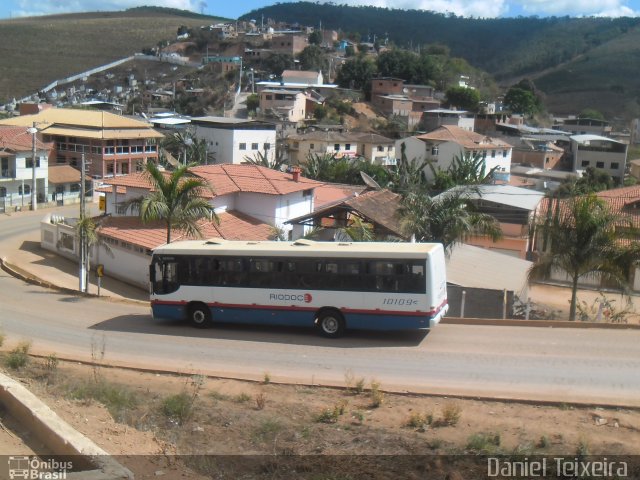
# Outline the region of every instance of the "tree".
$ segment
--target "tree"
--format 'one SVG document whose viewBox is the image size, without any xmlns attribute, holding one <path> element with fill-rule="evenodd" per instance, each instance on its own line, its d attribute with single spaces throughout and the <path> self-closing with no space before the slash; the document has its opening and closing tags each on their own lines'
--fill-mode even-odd
<svg viewBox="0 0 640 480">
<path fill-rule="evenodd" d="M 371 80 L 376 74 L 377 69 L 374 60 L 364 56 L 359 56 L 348 60 L 341 66 L 338 72 L 336 81 L 340 87 L 368 91 L 370 87 Z"/>
<path fill-rule="evenodd" d="M 428 161 L 419 162 L 414 159 L 408 160 L 406 154 L 406 145 L 403 141 L 401 145 L 401 157 L 397 159 L 396 166 L 390 170 L 390 177 L 387 187 L 394 192 L 399 194 L 405 196 L 413 192 L 421 192 L 426 191 L 427 182 L 424 170 L 428 164 Z"/>
<path fill-rule="evenodd" d="M 604 115 L 599 111 L 595 109 L 589 108 L 585 108 L 578 114 L 578 118 L 585 119 L 593 119 L 600 120 L 604 121 L 605 119 Z"/>
<path fill-rule="evenodd" d="M 282 150 L 277 149 L 274 155 L 272 156 L 269 155 L 267 149 L 263 152 L 259 152 L 255 153 L 253 157 L 248 156 L 248 155 L 244 157 L 244 161 L 249 164 L 261 166 L 280 171 L 282 171 L 283 167 L 288 164 L 283 155 Z"/>
<path fill-rule="evenodd" d="M 327 115 L 327 108 L 323 105 L 316 105 L 313 112 L 314 116 L 315 119 L 320 121 L 324 119 Z"/>
<path fill-rule="evenodd" d="M 581 177 L 577 179 L 567 179 L 562 182 L 556 193 L 557 197 L 561 198 L 574 195 L 594 193 L 604 190 L 611 189 L 614 185 L 614 180 L 609 173 L 603 170 L 592 167 L 587 167 Z"/>
<path fill-rule="evenodd" d="M 401 220 L 401 227 L 405 236 L 413 236 L 417 242 L 441 242 L 448 254 L 454 246 L 469 237 L 479 235 L 487 235 L 494 241 L 501 237 L 500 225 L 494 217 L 474 211 L 471 203 L 467 201 L 463 192 L 458 191 L 436 197 L 429 197 L 424 191 L 411 192 L 402 199 L 399 213 Z"/>
<path fill-rule="evenodd" d="M 308 41 L 310 45 L 321 45 L 322 43 L 323 37 L 322 32 L 318 30 L 314 30 L 308 37 Z"/>
<path fill-rule="evenodd" d="M 324 71 L 328 71 L 328 61 L 324 55 L 322 49 L 317 45 L 309 45 L 303 49 L 298 56 L 302 70 Z"/>
<path fill-rule="evenodd" d="M 173 229 L 182 230 L 187 236 L 202 237 L 202 232 L 199 222 L 204 219 L 218 223 L 219 219 L 215 213 L 214 208 L 202 195 L 206 193 L 213 194 L 213 190 L 207 182 L 190 171 L 194 164 L 186 165 L 181 165 L 168 175 L 162 171 L 152 162 L 147 162 L 145 173 L 151 184 L 151 191 L 145 196 L 128 201 L 126 207 L 138 212 L 143 223 L 160 220 L 166 223 L 167 243 L 171 243 L 171 234 Z"/>
<path fill-rule="evenodd" d="M 447 102 L 450 106 L 474 112 L 478 110 L 480 101 L 480 94 L 476 89 L 465 87 L 454 86 L 449 88 L 446 92 L 446 98 Z"/>
<path fill-rule="evenodd" d="M 523 79 L 517 84 L 511 87 L 507 92 L 504 99 L 505 106 L 516 113 L 520 113 L 524 115 L 532 115 L 541 111 L 542 109 L 542 103 L 537 93 L 533 82 L 527 79 Z"/>
<path fill-rule="evenodd" d="M 535 227 L 548 240 L 546 250 L 541 252 L 540 258 L 531 267 L 528 273 L 529 282 L 548 279 L 553 271 L 557 269 L 564 270 L 571 280 L 570 320 L 576 320 L 577 291 L 580 279 L 599 275 L 604 280 L 625 288 L 627 284 L 627 278 L 630 268 L 640 262 L 640 249 L 635 242 L 629 245 L 620 242 L 621 230 L 628 236 L 636 233 L 630 222 L 611 211 L 607 204 L 593 194 L 572 197 L 559 205 L 551 219 L 549 216 Z"/>
<path fill-rule="evenodd" d="M 248 96 L 246 100 L 246 104 L 248 112 L 252 112 L 255 113 L 260 103 L 259 96 L 256 94 L 252 94 Z"/>
<path fill-rule="evenodd" d="M 459 185 L 476 185 L 489 183 L 493 179 L 493 174 L 497 167 L 495 167 L 490 172 L 486 173 L 486 162 L 484 156 L 480 154 L 473 155 L 473 152 L 464 152 L 459 155 L 455 155 L 452 162 L 446 171 L 439 168 L 437 169 L 431 164 L 429 164 L 434 177 L 431 189 L 435 191 L 444 191 Z"/>
</svg>

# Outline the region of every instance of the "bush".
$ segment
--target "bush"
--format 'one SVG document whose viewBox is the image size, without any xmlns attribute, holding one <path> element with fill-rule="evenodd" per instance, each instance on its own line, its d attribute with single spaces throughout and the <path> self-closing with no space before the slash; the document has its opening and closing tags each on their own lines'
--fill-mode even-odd
<svg viewBox="0 0 640 480">
<path fill-rule="evenodd" d="M 259 410 L 263 410 L 266 404 L 266 395 L 263 393 L 258 393 L 255 398 L 256 404 L 256 408 Z"/>
<path fill-rule="evenodd" d="M 178 420 L 180 423 L 184 423 L 191 416 L 193 404 L 193 398 L 186 392 L 183 392 L 167 397 L 163 400 L 162 407 L 162 411 L 165 416 Z"/>
<path fill-rule="evenodd" d="M 384 393 L 380 389 L 380 384 L 375 381 L 371 381 L 371 389 L 370 393 L 371 401 L 371 407 L 376 408 L 380 407 L 384 401 Z"/>
<path fill-rule="evenodd" d="M 406 427 L 417 429 L 423 429 L 427 426 L 433 424 L 433 414 L 429 413 L 422 414 L 418 412 L 413 412 L 409 417 L 405 423 Z"/>
<path fill-rule="evenodd" d="M 477 433 L 469 437 L 467 445 L 467 449 L 478 453 L 488 454 L 497 453 L 501 442 L 500 434 L 492 433 Z"/>
<path fill-rule="evenodd" d="M 461 409 L 458 404 L 453 403 L 449 403 L 443 407 L 442 413 L 443 417 L 443 423 L 446 425 L 453 426 L 457 424 L 460 418 L 461 414 Z"/>
<path fill-rule="evenodd" d="M 104 381 L 97 382 L 88 382 L 72 386 L 69 390 L 69 394 L 70 398 L 78 400 L 94 400 L 104 405 L 115 420 L 124 422 L 127 411 L 133 408 L 137 405 L 138 401 L 137 395 L 126 387 Z"/>
<path fill-rule="evenodd" d="M 28 353 L 31 345 L 30 342 L 22 342 L 11 351 L 10 351 L 6 360 L 7 366 L 12 369 L 17 370 L 24 367 L 28 363 L 29 359 Z"/>
</svg>

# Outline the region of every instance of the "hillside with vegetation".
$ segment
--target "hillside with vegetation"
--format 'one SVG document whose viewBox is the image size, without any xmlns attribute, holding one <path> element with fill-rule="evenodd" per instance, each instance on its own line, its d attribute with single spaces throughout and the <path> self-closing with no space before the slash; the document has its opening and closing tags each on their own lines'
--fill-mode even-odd
<svg viewBox="0 0 640 480">
<path fill-rule="evenodd" d="M 178 28 L 183 25 L 192 28 L 217 22 L 219 18 L 173 9 L 143 7 L 120 12 L 97 12 L 37 17 L 18 18 L 0 21 L 0 72 L 0 104 L 35 92 L 57 79 L 64 78 L 156 46 L 160 42 L 175 39 Z"/>
<path fill-rule="evenodd" d="M 366 41 L 420 51 L 433 44 L 445 45 L 450 51 L 451 56 L 463 58 L 473 66 L 490 74 L 504 86 L 511 86 L 525 77 L 532 79 L 544 95 L 547 108 L 554 113 L 575 113 L 587 108 L 594 108 L 603 112 L 608 118 L 619 117 L 629 118 L 640 115 L 640 89 L 636 80 L 640 74 L 640 18 L 616 18 L 524 17 L 492 19 L 465 18 L 426 11 L 351 6 L 305 2 L 281 3 L 249 12 L 242 19 L 261 18 L 291 23 L 296 23 L 335 30 L 356 42 Z"/>
</svg>

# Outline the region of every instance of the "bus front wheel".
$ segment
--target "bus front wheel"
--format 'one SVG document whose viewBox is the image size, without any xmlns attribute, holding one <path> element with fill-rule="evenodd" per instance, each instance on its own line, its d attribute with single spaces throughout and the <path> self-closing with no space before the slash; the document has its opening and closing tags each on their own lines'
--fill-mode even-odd
<svg viewBox="0 0 640 480">
<path fill-rule="evenodd" d="M 341 313 L 334 310 L 327 310 L 320 313 L 317 324 L 323 336 L 330 338 L 337 338 L 343 335 L 345 328 L 345 322 Z"/>
<path fill-rule="evenodd" d="M 189 306 L 188 313 L 188 317 L 191 325 L 197 328 L 205 328 L 210 326 L 212 321 L 211 316 L 211 312 L 208 306 L 202 303 L 197 303 Z"/>
</svg>

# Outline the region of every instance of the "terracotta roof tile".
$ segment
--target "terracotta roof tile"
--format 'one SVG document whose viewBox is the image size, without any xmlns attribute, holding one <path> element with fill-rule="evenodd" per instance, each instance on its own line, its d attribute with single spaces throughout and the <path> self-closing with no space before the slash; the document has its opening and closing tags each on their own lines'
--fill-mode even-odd
<svg viewBox="0 0 640 480">
<path fill-rule="evenodd" d="M 70 165 L 52 165 L 48 167 L 48 181 L 52 184 L 60 184 L 76 182 L 80 183 L 81 176 L 81 172 L 77 169 Z M 91 178 L 90 175 L 85 175 L 85 180 L 90 182 Z"/>
<path fill-rule="evenodd" d="M 26 131 L 26 127 L 18 127 L 4 126 L 0 125 L 0 151 L 5 149 L 18 152 L 32 151 L 32 135 Z M 36 135 L 36 148 L 40 150 L 49 148 L 50 144 L 43 143 Z"/>
<path fill-rule="evenodd" d="M 109 217 L 101 221 L 99 229 L 100 235 L 130 243 L 146 249 L 153 249 L 166 243 L 166 227 L 164 222 L 151 222 L 143 224 L 139 217 Z M 205 221 L 201 222 L 202 233 L 204 238 L 218 237 L 230 240 L 268 240 L 272 232 L 271 226 L 254 218 L 236 211 L 228 211 L 218 215 L 221 224 Z M 175 230 L 172 234 L 172 241 L 192 239 Z"/>
<path fill-rule="evenodd" d="M 216 196 L 237 192 L 243 192 L 260 193 L 274 195 L 281 195 L 309 189 L 322 185 L 322 183 L 301 176 L 297 182 L 293 180 L 292 175 L 264 167 L 253 165 L 239 165 L 226 164 L 222 165 L 212 165 L 195 167 L 190 171 L 206 180 L 214 189 Z M 102 180 L 106 184 L 129 187 L 150 188 L 149 181 L 144 173 L 131 174 Z"/>
<path fill-rule="evenodd" d="M 449 125 L 444 125 L 433 131 L 416 137 L 417 138 L 423 140 L 450 142 L 454 142 L 468 149 L 474 149 L 479 150 L 496 148 L 513 147 L 506 142 L 500 139 L 485 136 L 475 132 L 469 131 L 457 126 Z"/>
</svg>

